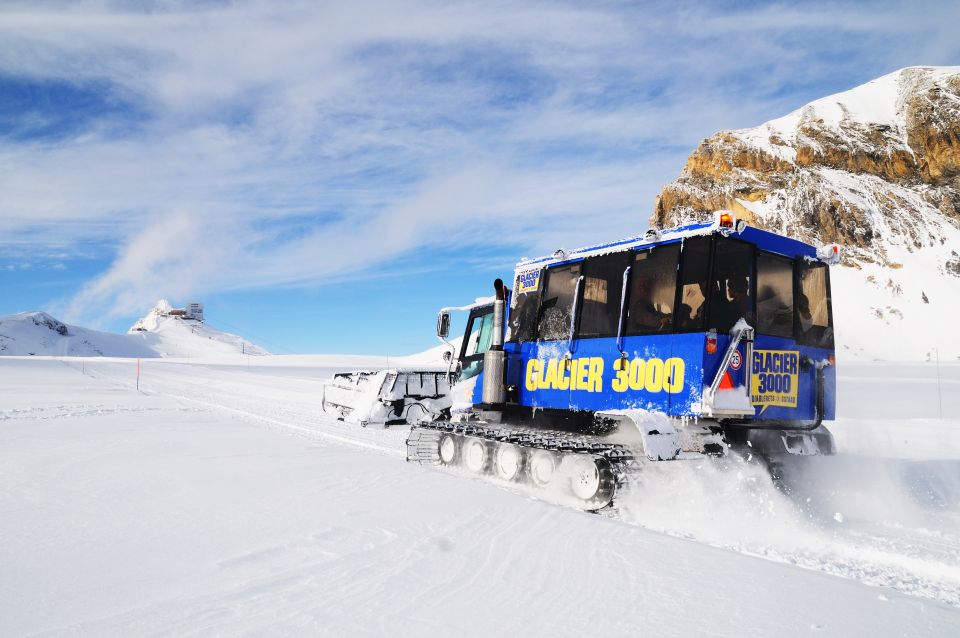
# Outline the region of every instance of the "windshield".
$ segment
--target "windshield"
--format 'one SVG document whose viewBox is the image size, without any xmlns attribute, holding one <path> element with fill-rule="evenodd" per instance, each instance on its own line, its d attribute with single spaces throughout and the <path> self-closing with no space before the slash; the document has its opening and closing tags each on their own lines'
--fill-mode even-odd
<svg viewBox="0 0 960 638">
<path fill-rule="evenodd" d="M 538 335 L 541 341 L 566 340 L 569 335 L 572 317 L 572 310 L 577 281 L 580 277 L 581 267 L 580 263 L 568 265 L 557 266 L 547 270 L 547 281 L 540 310 Z"/>
<path fill-rule="evenodd" d="M 536 321 L 540 298 L 540 290 L 541 270 L 532 270 L 519 273 L 516 278 L 509 315 L 506 340 L 512 342 L 532 341 L 535 337 Z"/>
</svg>

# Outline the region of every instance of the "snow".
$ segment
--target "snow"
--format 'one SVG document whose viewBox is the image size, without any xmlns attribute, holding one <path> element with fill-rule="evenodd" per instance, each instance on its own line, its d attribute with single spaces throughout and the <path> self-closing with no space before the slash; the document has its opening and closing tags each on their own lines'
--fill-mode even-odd
<svg viewBox="0 0 960 638">
<path fill-rule="evenodd" d="M 334 369 L 350 369 L 356 358 L 219 355 L 209 360 L 150 359 L 141 362 L 140 392 L 135 390 L 136 362 L 126 358 L 0 357 L 0 635 L 168 635 L 397 635 L 521 633 L 531 635 L 635 634 L 953 636 L 960 623 L 960 418 L 960 364 L 941 364 L 939 405 L 935 364 L 839 363 L 840 419 L 832 425 L 841 454 L 816 460 L 790 495 L 773 489 L 755 462 L 653 463 L 616 515 L 590 515 L 535 500 L 498 487 L 404 463 L 404 429 L 368 430 L 322 417 L 319 388 Z"/>
<path fill-rule="evenodd" d="M 900 91 L 900 81 L 902 70 L 881 77 L 849 90 L 818 99 L 799 109 L 783 117 L 770 121 L 765 127 L 771 132 L 785 137 L 793 135 L 800 124 L 805 119 L 822 120 L 827 126 L 838 128 L 844 122 L 872 123 L 893 126 L 898 125 L 898 113 L 897 104 Z"/>
<path fill-rule="evenodd" d="M 852 89 L 818 99 L 786 115 L 756 127 L 731 132 L 736 136 L 774 156 L 791 162 L 795 160 L 795 149 L 773 142 L 770 138 L 774 136 L 791 145 L 797 140 L 802 126 L 816 121 L 837 133 L 842 138 L 846 137 L 844 129 L 861 125 L 876 125 L 888 127 L 901 139 L 903 148 L 907 149 L 904 130 L 905 126 L 904 97 L 911 89 L 911 73 L 922 72 L 927 81 L 935 82 L 960 73 L 960 66 L 942 66 L 938 67 L 907 67 L 880 77 Z"/>
<path fill-rule="evenodd" d="M 100 356 L 145 358 L 150 357 L 205 357 L 230 356 L 238 353 L 254 355 L 268 354 L 266 350 L 236 335 L 221 331 L 205 323 L 168 315 L 172 308 L 168 301 L 160 300 L 154 308 L 124 335 L 114 334 L 66 324 L 43 312 L 35 311 L 0 317 L 0 355 Z"/>
<path fill-rule="evenodd" d="M 126 357 L 149 357 L 158 355 L 145 344 L 122 335 L 98 331 L 62 323 L 46 313 L 35 311 L 0 317 L 0 355 L 57 355 L 88 356 L 107 355 Z"/>
<path fill-rule="evenodd" d="M 747 395 L 745 386 L 739 386 L 735 388 L 723 389 L 718 389 L 713 398 L 711 406 L 713 410 L 739 412 L 743 414 L 753 414 L 755 410 L 750 397 Z"/>
</svg>

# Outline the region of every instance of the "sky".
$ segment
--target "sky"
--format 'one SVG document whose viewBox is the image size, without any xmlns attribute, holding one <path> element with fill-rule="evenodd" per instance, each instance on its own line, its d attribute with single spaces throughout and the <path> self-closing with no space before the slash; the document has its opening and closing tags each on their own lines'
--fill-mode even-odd
<svg viewBox="0 0 960 638">
<path fill-rule="evenodd" d="M 490 294 L 494 277 L 509 279 L 518 259 L 643 233 L 660 187 L 676 178 L 695 145 L 718 130 L 754 126 L 820 98 L 906 66 L 960 64 L 960 3 L 550 2 L 367 1 L 49 2 L 0 3 L 0 315 L 43 309 L 68 323 L 121 332 L 163 297 L 178 305 L 201 300 L 209 323 L 250 339 L 276 353 L 409 354 L 432 346 L 436 310 Z"/>
</svg>

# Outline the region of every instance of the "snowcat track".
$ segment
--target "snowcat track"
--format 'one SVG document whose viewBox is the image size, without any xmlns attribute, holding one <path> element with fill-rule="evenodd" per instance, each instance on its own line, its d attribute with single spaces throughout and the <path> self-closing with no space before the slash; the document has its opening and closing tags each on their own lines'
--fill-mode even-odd
<svg viewBox="0 0 960 638">
<path fill-rule="evenodd" d="M 550 500 L 555 500 L 589 511 L 597 511 L 611 505 L 619 488 L 627 481 L 637 461 L 635 454 L 625 445 L 593 440 L 593 437 L 549 430 L 514 429 L 474 423 L 432 422 L 412 427 L 407 442 L 407 461 L 460 470 L 472 475 L 499 483 L 523 487 Z"/>
</svg>

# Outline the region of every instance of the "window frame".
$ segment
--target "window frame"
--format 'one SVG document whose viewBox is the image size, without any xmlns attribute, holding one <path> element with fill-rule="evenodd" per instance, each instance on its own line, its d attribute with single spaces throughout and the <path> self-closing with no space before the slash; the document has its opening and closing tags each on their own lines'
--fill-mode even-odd
<svg viewBox="0 0 960 638">
<path fill-rule="evenodd" d="M 466 355 L 467 348 L 469 344 L 469 337 L 474 321 L 478 320 L 482 323 L 483 319 L 487 316 L 493 314 L 493 305 L 483 306 L 471 310 L 467 320 L 464 336 L 460 349 L 458 379 L 464 380 L 463 373 L 468 369 L 469 365 L 479 362 L 482 364 L 486 351 L 470 355 Z M 472 378 L 480 373 L 479 369 L 476 373 L 466 378 Z M 495 329 L 492 325 L 490 329 Z"/>
<path fill-rule="evenodd" d="M 803 257 L 797 257 L 795 261 L 793 277 L 794 283 L 794 332 L 793 339 L 796 344 L 811 347 L 819 348 L 834 351 L 836 347 L 835 327 L 832 304 L 832 284 L 829 264 L 821 261 L 814 263 L 807 262 Z M 825 268 L 826 295 L 828 327 L 831 332 L 829 346 L 810 343 L 806 340 L 801 339 L 800 321 L 796 305 L 797 294 L 803 294 L 801 286 L 801 273 L 804 268 L 808 269 L 819 268 Z"/>
<path fill-rule="evenodd" d="M 475 308 L 471 310 L 467 320 L 466 327 L 464 333 L 464 338 L 461 344 L 459 360 L 463 361 L 469 358 L 473 358 L 477 357 L 482 358 L 486 351 L 479 353 L 475 353 L 468 356 L 466 352 L 469 345 L 469 336 L 475 320 L 480 320 L 481 324 L 485 315 L 493 315 L 493 306 L 484 306 L 479 308 Z"/>
<path fill-rule="evenodd" d="M 534 337 L 531 341 L 539 343 L 548 342 L 559 342 L 563 339 L 553 339 L 547 340 L 542 338 L 540 331 L 541 317 L 543 309 L 543 305 L 549 283 L 549 278 L 553 271 L 557 269 L 570 267 L 575 265 L 580 264 L 580 276 L 583 276 L 583 264 L 586 258 L 578 258 L 556 263 L 543 268 L 541 272 L 540 296 L 538 302 L 535 323 Z M 575 285 L 575 293 L 579 296 L 583 296 L 583 286 L 578 292 Z M 571 317 L 571 323 L 579 323 L 579 317 Z M 578 296 L 577 303 L 578 308 L 580 300 Z"/>
<path fill-rule="evenodd" d="M 756 334 L 777 338 L 792 339 L 798 342 L 798 324 L 796 308 L 796 302 L 799 285 L 798 259 L 789 257 L 780 253 L 762 249 L 757 246 L 754 252 L 754 280 L 753 311 Z M 759 278 L 759 259 L 761 254 L 766 257 L 789 263 L 791 267 L 791 297 L 792 336 L 777 335 L 761 331 L 757 297 Z"/>
<path fill-rule="evenodd" d="M 510 339 L 505 339 L 505 343 L 514 343 L 518 344 L 536 342 L 540 339 L 538 338 L 539 326 L 539 314 L 543 296 L 545 276 L 548 269 L 547 267 L 539 267 L 539 273 L 538 284 L 536 292 L 537 298 L 536 304 L 533 315 L 533 325 L 528 339 L 520 339 L 519 334 L 514 334 L 511 330 Z M 505 329 L 509 328 L 514 312 L 516 309 L 515 303 L 519 304 L 521 298 L 525 297 L 527 293 L 521 293 L 517 292 L 516 275 L 514 281 L 514 287 L 511 292 L 510 304 L 507 309 L 507 317 Z"/>
<path fill-rule="evenodd" d="M 631 268 L 627 289 L 628 293 L 626 301 L 628 308 L 630 303 L 633 286 L 633 280 L 636 274 L 635 261 L 635 254 L 643 252 L 652 252 L 657 249 L 674 246 L 679 246 L 674 283 L 674 304 L 671 312 L 672 316 L 669 330 L 663 331 L 629 331 L 628 317 L 624 315 L 624 326 L 623 337 L 667 335 L 676 333 L 676 313 L 680 276 L 680 265 L 683 258 L 683 239 L 677 239 L 656 244 L 636 247 L 628 251 L 631 257 L 628 264 Z"/>
<path fill-rule="evenodd" d="M 681 243 L 681 249 L 678 267 L 675 301 L 675 308 L 679 308 L 680 303 L 682 303 L 682 276 L 686 264 L 687 252 L 684 248 L 687 241 L 701 237 L 706 238 L 708 245 L 707 258 L 708 262 L 707 273 L 707 285 L 712 282 L 716 241 L 716 235 L 703 235 L 684 239 Z M 681 334 L 704 333 L 711 329 L 706 326 L 709 315 L 712 295 L 707 294 L 704 303 L 704 311 L 701 325 L 692 329 L 678 330 L 676 312 L 674 313 L 673 334 Z"/>
<path fill-rule="evenodd" d="M 582 286 L 577 301 L 578 314 L 575 318 L 576 324 L 574 334 L 574 339 L 588 339 L 617 338 L 616 329 L 609 335 L 595 335 L 585 336 L 581 335 L 581 323 L 583 315 L 583 307 L 585 291 L 586 286 Z M 632 258 L 635 251 L 631 250 L 623 250 L 591 256 L 580 260 L 581 265 L 581 276 L 585 277 L 589 274 L 585 272 L 590 261 L 594 259 L 611 258 L 618 256 L 623 258 L 624 268 L 632 265 Z M 627 284 L 627 297 L 629 300 L 629 292 L 632 281 L 632 269 L 631 274 Z M 620 281 L 622 285 L 623 270 L 620 270 Z M 617 294 L 617 301 L 620 302 L 620 294 Z M 565 265 L 569 263 L 575 263 L 571 261 L 560 265 Z M 617 307 L 619 313 L 620 307 L 618 302 Z"/>
<path fill-rule="evenodd" d="M 750 289 L 751 311 L 753 318 L 753 326 L 756 331 L 757 317 L 757 265 L 756 255 L 761 250 L 758 244 L 735 237 L 720 235 L 713 235 L 712 241 L 709 276 L 708 281 L 711 286 L 710 294 L 707 300 L 707 306 L 705 310 L 707 320 L 703 328 L 703 332 L 715 331 L 721 333 L 718 327 L 710 327 L 711 305 L 713 295 L 712 286 L 716 262 L 716 249 L 719 241 L 728 241 L 748 245 L 752 251 L 751 263 L 753 271 L 750 280 Z"/>
</svg>

